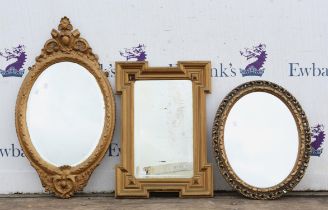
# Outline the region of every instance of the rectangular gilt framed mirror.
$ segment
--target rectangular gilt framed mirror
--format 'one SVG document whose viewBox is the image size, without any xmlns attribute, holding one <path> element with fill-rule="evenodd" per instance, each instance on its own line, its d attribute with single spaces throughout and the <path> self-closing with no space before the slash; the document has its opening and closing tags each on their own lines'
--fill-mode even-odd
<svg viewBox="0 0 328 210">
<path fill-rule="evenodd" d="M 121 100 L 121 162 L 116 169 L 116 197 L 133 197 L 148 198 L 150 192 L 178 192 L 180 197 L 213 197 L 213 187 L 212 166 L 207 161 L 206 114 L 206 94 L 210 92 L 211 85 L 210 76 L 210 62 L 178 62 L 177 67 L 148 67 L 148 62 L 116 62 L 116 92 L 122 95 Z"/>
</svg>

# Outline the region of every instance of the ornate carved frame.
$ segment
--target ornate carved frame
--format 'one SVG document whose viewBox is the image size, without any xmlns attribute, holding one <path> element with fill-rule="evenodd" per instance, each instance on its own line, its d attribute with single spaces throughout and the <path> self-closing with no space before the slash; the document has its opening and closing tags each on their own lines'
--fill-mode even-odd
<svg viewBox="0 0 328 210">
<path fill-rule="evenodd" d="M 216 154 L 216 160 L 222 175 L 231 186 L 245 196 L 254 199 L 275 199 L 292 190 L 299 182 L 303 176 L 308 165 L 310 156 L 310 128 L 305 114 L 301 106 L 296 99 L 287 90 L 276 84 L 266 81 L 252 81 L 243 84 L 237 87 L 228 94 L 224 99 L 218 109 L 215 118 L 212 132 L 212 136 L 214 151 Z M 229 113 L 234 104 L 243 96 L 253 92 L 266 92 L 276 96 L 288 107 L 294 117 L 299 133 L 299 147 L 298 156 L 293 169 L 288 176 L 280 183 L 274 186 L 267 188 L 259 188 L 249 185 L 238 177 L 229 163 L 224 147 L 224 129 L 226 120 Z"/>
<path fill-rule="evenodd" d="M 116 168 L 116 187 L 115 194 L 117 198 L 126 197 L 130 197 L 149 198 L 149 192 L 157 191 L 178 192 L 180 197 L 213 197 L 213 184 L 212 165 L 207 162 L 206 116 L 206 99 L 205 94 L 210 92 L 211 87 L 210 66 L 210 62 L 178 62 L 177 68 L 169 67 L 148 67 L 148 62 L 116 62 L 116 90 L 118 94 L 122 94 L 121 109 L 122 114 L 121 147 L 121 162 Z M 191 80 L 193 91 L 193 131 L 194 176 L 191 178 L 156 178 L 143 179 L 135 178 L 134 173 L 134 130 L 134 82 L 138 80 Z"/>
<path fill-rule="evenodd" d="M 94 54 L 87 41 L 80 37 L 80 32 L 76 29 L 74 30 L 67 17 L 63 17 L 61 20 L 57 30 L 53 29 L 51 33 L 52 37 L 45 44 L 40 55 L 36 59 L 36 63 L 30 68 L 28 73 L 23 82 L 19 92 L 16 104 L 16 129 L 20 144 L 31 164 L 36 170 L 46 191 L 53 192 L 57 196 L 63 198 L 69 198 L 77 191 L 82 190 L 94 170 L 104 156 L 108 148 L 112 138 L 115 120 L 115 106 L 114 99 L 111 87 L 104 73 L 100 68 L 97 55 Z M 93 152 L 85 161 L 78 165 L 72 167 L 67 165 L 57 167 L 47 162 L 41 158 L 31 141 L 26 121 L 26 111 L 29 94 L 34 83 L 43 71 L 53 64 L 64 61 L 68 61 L 76 63 L 86 68 L 95 78 L 102 92 L 105 104 L 105 121 L 101 137 L 98 144 Z"/>
</svg>

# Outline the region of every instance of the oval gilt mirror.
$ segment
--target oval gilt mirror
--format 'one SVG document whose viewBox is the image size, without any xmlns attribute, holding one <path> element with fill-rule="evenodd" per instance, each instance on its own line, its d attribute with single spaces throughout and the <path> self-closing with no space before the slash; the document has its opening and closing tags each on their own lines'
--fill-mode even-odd
<svg viewBox="0 0 328 210">
<path fill-rule="evenodd" d="M 58 197 L 67 198 L 72 196 L 74 192 L 82 190 L 93 171 L 105 154 L 111 141 L 115 122 L 114 101 L 112 90 L 105 74 L 101 71 L 97 56 L 92 51 L 86 40 L 80 37 L 78 31 L 73 29 L 68 18 L 64 17 L 59 25 L 58 29 L 51 32 L 53 38 L 47 41 L 40 56 L 36 58 L 36 63 L 30 69 L 22 85 L 17 99 L 16 110 L 16 127 L 20 143 L 27 157 L 40 176 L 41 181 L 46 190 L 55 193 Z"/>
<path fill-rule="evenodd" d="M 213 128 L 213 145 L 216 153 L 216 157 L 221 173 L 231 186 L 246 196 L 255 199 L 274 199 L 293 189 L 293 188 L 302 178 L 309 161 L 310 143 L 310 132 L 306 116 L 296 99 L 287 91 L 281 87 L 273 83 L 264 81 L 252 81 L 239 86 L 229 93 L 222 102 L 217 112 Z"/>
</svg>

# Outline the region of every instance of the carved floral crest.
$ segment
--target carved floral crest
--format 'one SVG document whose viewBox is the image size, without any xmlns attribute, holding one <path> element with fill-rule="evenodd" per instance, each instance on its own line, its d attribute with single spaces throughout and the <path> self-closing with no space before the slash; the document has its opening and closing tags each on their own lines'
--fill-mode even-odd
<svg viewBox="0 0 328 210">
<path fill-rule="evenodd" d="M 72 51 L 85 54 L 87 55 L 89 59 L 93 60 L 98 61 L 98 56 L 93 53 L 91 48 L 86 40 L 80 37 L 80 33 L 77 29 L 73 30 L 73 27 L 69 20 L 66 16 L 61 19 L 59 26 L 58 24 L 58 31 L 54 29 L 53 29 L 51 33 L 52 39 L 49 39 L 45 44 L 40 56 L 36 58 L 37 61 L 47 55 L 50 55 L 55 52 L 60 51 L 64 53 L 69 53 Z"/>
</svg>

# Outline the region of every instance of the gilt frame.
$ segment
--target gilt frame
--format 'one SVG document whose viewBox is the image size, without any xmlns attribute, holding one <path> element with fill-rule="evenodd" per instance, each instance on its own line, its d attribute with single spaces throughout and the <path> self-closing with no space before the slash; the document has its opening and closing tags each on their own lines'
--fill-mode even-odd
<svg viewBox="0 0 328 210">
<path fill-rule="evenodd" d="M 115 196 L 118 198 L 130 197 L 131 198 L 149 198 L 149 193 L 154 191 L 179 192 L 179 197 L 213 197 L 213 178 L 212 165 L 207 162 L 206 116 L 206 94 L 211 92 L 211 67 L 210 62 L 195 62 L 178 62 L 177 67 L 148 67 L 148 62 L 116 62 L 116 93 L 122 95 L 121 100 L 121 162 L 116 168 L 116 185 Z M 134 117 L 134 82 L 138 80 L 192 80 L 193 102 L 193 154 L 194 174 L 192 178 L 136 178 L 134 175 Z"/>
<path fill-rule="evenodd" d="M 51 33 L 52 37 L 45 44 L 40 54 L 36 59 L 36 63 L 31 67 L 22 84 L 17 98 L 15 115 L 16 123 L 16 130 L 20 144 L 26 156 L 39 175 L 42 184 L 46 191 L 52 192 L 57 196 L 61 198 L 69 198 L 76 192 L 82 190 L 87 183 L 92 173 L 104 156 L 111 142 L 114 129 L 115 119 L 115 105 L 114 98 L 111 87 L 105 74 L 101 69 L 99 64 L 97 55 L 94 54 L 87 41 L 80 37 L 80 33 L 77 29 L 73 30 L 73 27 L 67 17 L 63 17 L 61 20 L 57 30 L 53 29 Z M 43 160 L 31 142 L 26 120 L 26 111 L 28 98 L 33 85 L 43 71 L 53 64 L 64 61 L 68 61 L 76 63 L 86 68 L 95 78 L 103 95 L 105 107 L 105 118 L 103 130 L 98 144 L 91 155 L 83 162 L 75 166 L 70 166 L 66 165 L 57 167 Z"/>
<path fill-rule="evenodd" d="M 222 175 L 231 186 L 245 196 L 249 198 L 265 200 L 266 199 L 276 199 L 293 189 L 300 181 L 304 174 L 309 162 L 311 149 L 310 144 L 311 138 L 309 124 L 306 115 L 301 106 L 294 96 L 282 87 L 274 83 L 262 80 L 258 80 L 245 83 L 232 90 L 222 101 L 216 113 L 212 131 L 212 140 L 214 152 L 216 155 L 216 161 Z M 225 123 L 231 109 L 238 100 L 244 96 L 253 92 L 265 92 L 273 95 L 279 98 L 288 108 L 292 114 L 296 123 L 299 135 L 299 146 L 298 155 L 294 165 L 294 167 L 287 177 L 281 182 L 274 186 L 266 188 L 260 188 L 249 185 L 237 176 L 230 164 L 225 151 L 224 144 L 224 133 Z"/>
</svg>

